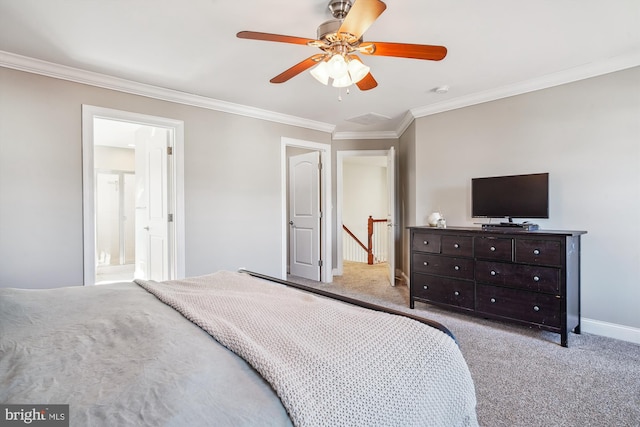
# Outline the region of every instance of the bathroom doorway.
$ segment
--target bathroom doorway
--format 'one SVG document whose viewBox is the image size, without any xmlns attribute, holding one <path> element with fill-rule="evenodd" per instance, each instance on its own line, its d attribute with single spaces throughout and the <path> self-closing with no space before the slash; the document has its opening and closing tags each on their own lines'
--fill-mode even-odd
<svg viewBox="0 0 640 427">
<path fill-rule="evenodd" d="M 135 278 L 155 280 L 165 280 L 184 277 L 184 240 L 182 182 L 182 150 L 177 150 L 182 140 L 182 122 L 87 106 L 83 106 L 83 135 L 85 251 L 85 285 L 130 281 Z"/>
</svg>

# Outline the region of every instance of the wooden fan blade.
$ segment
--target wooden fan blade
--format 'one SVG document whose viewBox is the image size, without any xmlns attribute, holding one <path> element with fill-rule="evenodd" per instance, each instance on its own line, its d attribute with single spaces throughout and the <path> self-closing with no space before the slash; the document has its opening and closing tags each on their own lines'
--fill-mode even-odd
<svg viewBox="0 0 640 427">
<path fill-rule="evenodd" d="M 366 42 L 361 45 L 359 49 L 361 53 L 369 55 L 399 57 L 417 59 L 438 61 L 443 59 L 447 54 L 447 48 L 443 46 L 425 45 L 400 43 L 380 42 Z"/>
<path fill-rule="evenodd" d="M 315 39 L 311 39 L 292 36 L 258 32 L 250 31 L 242 31 L 237 33 L 237 37 L 239 38 L 257 40 L 278 42 L 295 44 L 306 45 L 310 42 L 315 42 Z"/>
<path fill-rule="evenodd" d="M 288 69 L 282 73 L 275 77 L 270 80 L 271 83 L 283 83 L 296 76 L 302 72 L 312 67 L 318 63 L 320 59 L 325 55 L 322 54 L 316 54 L 302 61 Z"/>
<path fill-rule="evenodd" d="M 339 29 L 337 33 L 347 33 L 354 36 L 358 40 L 364 33 L 386 9 L 386 4 L 379 0 L 357 0 L 351 8 Z"/>
<path fill-rule="evenodd" d="M 364 91 L 369 90 L 374 88 L 378 85 L 376 80 L 374 78 L 371 73 L 368 73 L 364 78 L 356 83 L 356 84 L 360 90 Z"/>
</svg>

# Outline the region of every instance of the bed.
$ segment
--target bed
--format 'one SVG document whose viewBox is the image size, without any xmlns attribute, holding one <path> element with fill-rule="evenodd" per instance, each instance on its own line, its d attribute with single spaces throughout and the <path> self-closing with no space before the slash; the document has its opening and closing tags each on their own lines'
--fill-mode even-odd
<svg viewBox="0 0 640 427">
<path fill-rule="evenodd" d="M 474 386 L 466 364 L 451 333 L 440 324 L 409 317 L 369 304 L 361 308 L 347 298 L 336 301 L 322 291 L 248 272 L 221 271 L 214 274 L 164 282 L 143 281 L 86 287 L 72 287 L 44 290 L 0 289 L 0 404 L 68 404 L 70 426 L 206 426 L 394 426 L 477 426 Z"/>
</svg>

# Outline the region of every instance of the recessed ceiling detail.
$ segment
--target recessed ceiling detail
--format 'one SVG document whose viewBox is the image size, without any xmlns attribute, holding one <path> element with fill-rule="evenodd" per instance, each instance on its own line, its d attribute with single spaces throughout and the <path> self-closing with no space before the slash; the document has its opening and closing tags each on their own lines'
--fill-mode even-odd
<svg viewBox="0 0 640 427">
<path fill-rule="evenodd" d="M 391 120 L 391 118 L 380 114 L 374 113 L 367 113 L 367 114 L 347 119 L 345 120 L 347 121 L 364 125 L 369 125 L 377 123 L 385 122 L 386 121 Z"/>
</svg>

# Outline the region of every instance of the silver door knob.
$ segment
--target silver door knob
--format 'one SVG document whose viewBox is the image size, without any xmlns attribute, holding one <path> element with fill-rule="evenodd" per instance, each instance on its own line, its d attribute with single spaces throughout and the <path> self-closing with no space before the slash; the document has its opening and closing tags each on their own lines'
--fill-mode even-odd
<svg viewBox="0 0 640 427">
<path fill-rule="evenodd" d="M 146 230 L 149 231 L 150 229 L 150 227 L 148 226 L 144 226 L 146 227 L 142 227 Z"/>
</svg>

